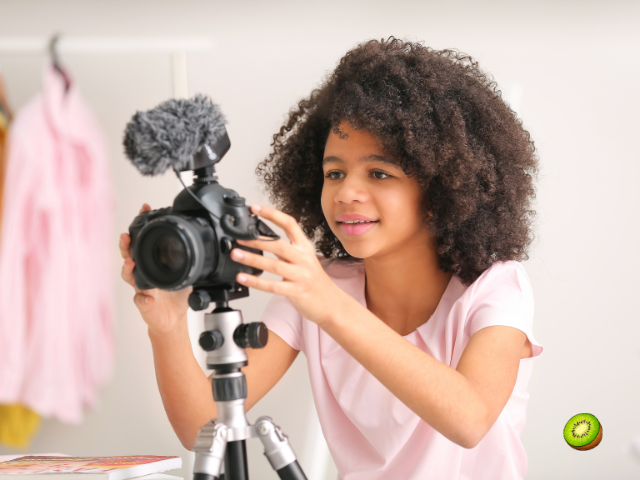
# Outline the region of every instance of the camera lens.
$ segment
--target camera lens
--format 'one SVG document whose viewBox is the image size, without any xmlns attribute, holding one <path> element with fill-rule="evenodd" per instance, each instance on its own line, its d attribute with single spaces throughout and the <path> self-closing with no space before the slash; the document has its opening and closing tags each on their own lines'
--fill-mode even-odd
<svg viewBox="0 0 640 480">
<path fill-rule="evenodd" d="M 180 215 L 166 215 L 150 221 L 141 229 L 135 244 L 135 255 L 136 267 L 147 282 L 154 287 L 170 290 L 178 290 L 193 284 L 210 273 L 215 268 L 217 260 L 217 253 L 214 249 L 215 241 L 215 234 L 210 224 L 196 217 L 187 217 Z"/>
<path fill-rule="evenodd" d="M 154 255 L 158 264 L 169 272 L 174 272 L 178 271 L 184 267 L 187 258 L 187 254 L 185 248 L 185 244 L 179 239 L 172 235 L 167 235 L 167 236 L 160 238 L 156 244 L 154 251 Z"/>
</svg>

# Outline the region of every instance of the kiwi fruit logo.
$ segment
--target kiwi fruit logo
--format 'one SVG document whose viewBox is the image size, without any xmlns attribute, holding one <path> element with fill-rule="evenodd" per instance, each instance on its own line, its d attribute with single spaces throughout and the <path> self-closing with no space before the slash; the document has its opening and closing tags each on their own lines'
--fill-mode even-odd
<svg viewBox="0 0 640 480">
<path fill-rule="evenodd" d="M 594 448 L 601 442 L 603 434 L 602 426 L 598 420 L 594 415 L 587 413 L 582 413 L 572 417 L 565 425 L 563 435 L 568 445 L 577 450 L 589 450 Z"/>
</svg>

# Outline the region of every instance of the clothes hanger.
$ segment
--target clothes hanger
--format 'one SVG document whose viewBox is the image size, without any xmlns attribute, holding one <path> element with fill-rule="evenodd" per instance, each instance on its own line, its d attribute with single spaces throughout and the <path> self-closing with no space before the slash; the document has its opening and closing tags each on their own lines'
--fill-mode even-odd
<svg viewBox="0 0 640 480">
<path fill-rule="evenodd" d="M 49 55 L 55 69 L 62 77 L 65 83 L 65 93 L 68 92 L 71 82 L 70 78 L 66 71 L 61 65 L 57 47 L 61 34 L 56 32 L 52 37 L 49 43 Z"/>
<path fill-rule="evenodd" d="M 2 76 L 2 71 L 0 67 L 0 116 L 3 118 L 0 118 L 0 127 L 6 128 L 11 119 L 12 115 L 11 111 L 8 106 L 6 102 L 6 93 L 4 84 L 4 80 Z"/>
</svg>

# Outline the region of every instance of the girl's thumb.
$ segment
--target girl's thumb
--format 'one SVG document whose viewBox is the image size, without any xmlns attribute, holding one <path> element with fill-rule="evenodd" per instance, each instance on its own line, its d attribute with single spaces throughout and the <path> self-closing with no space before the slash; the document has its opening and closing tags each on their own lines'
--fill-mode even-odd
<svg viewBox="0 0 640 480">
<path fill-rule="evenodd" d="M 143 293 L 137 293 L 134 297 L 134 302 L 138 308 L 143 314 L 150 310 L 154 300 L 152 296 L 141 294 Z"/>
</svg>

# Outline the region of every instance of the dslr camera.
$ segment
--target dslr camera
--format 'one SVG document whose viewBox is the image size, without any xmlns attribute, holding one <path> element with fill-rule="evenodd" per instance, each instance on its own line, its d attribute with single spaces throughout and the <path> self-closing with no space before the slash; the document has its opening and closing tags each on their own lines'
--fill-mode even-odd
<svg viewBox="0 0 640 480">
<path fill-rule="evenodd" d="M 198 95 L 190 100 L 170 100 L 147 112 L 137 112 L 127 126 L 124 142 L 126 155 L 144 175 L 157 175 L 172 167 L 181 181 L 179 172 L 194 171 L 194 182 L 177 195 L 172 206 L 142 213 L 135 218 L 129 227 L 132 257 L 135 262 L 134 277 L 137 289 L 159 288 L 166 290 L 177 290 L 193 286 L 188 305 L 195 310 L 204 310 L 212 301 L 221 302 L 248 296 L 248 289 L 235 281 L 236 275 L 241 272 L 259 276 L 263 271 L 232 261 L 230 251 L 235 247 L 262 255 L 261 250 L 238 245 L 236 239 L 251 240 L 263 235 L 275 240 L 279 238 L 269 227 L 253 214 L 238 193 L 219 184 L 215 175 L 215 166 L 229 150 L 230 142 L 220 110 L 208 98 Z"/>
</svg>

